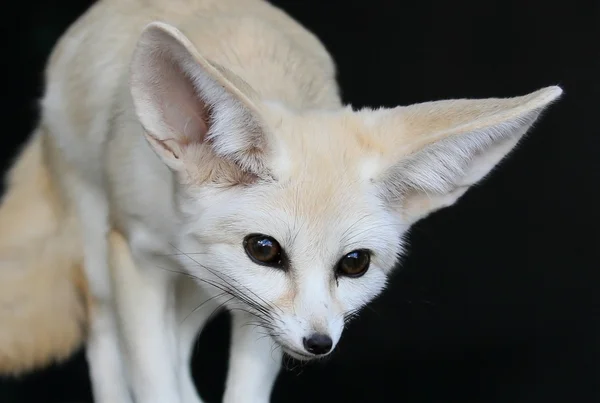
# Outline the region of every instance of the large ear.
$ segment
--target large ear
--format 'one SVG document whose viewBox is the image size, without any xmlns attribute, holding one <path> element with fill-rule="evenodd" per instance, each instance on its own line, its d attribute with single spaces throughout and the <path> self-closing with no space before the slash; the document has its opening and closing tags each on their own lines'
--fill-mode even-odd
<svg viewBox="0 0 600 403">
<path fill-rule="evenodd" d="M 144 129 L 146 137 L 154 150 L 172 170 L 182 173 L 202 163 L 208 163 L 205 155 L 208 149 L 218 160 L 226 160 L 229 167 L 233 166 L 244 172 L 261 177 L 268 176 L 265 160 L 268 149 L 266 128 L 261 119 L 256 93 L 242 80 L 230 71 L 207 60 L 199 54 L 193 45 L 179 30 L 165 23 L 155 22 L 145 27 L 140 37 L 132 59 L 130 71 L 130 88 L 136 113 Z"/>
<path fill-rule="evenodd" d="M 430 102 L 405 107 L 376 111 L 370 120 L 376 125 L 373 135 L 385 149 L 383 171 L 378 180 L 383 196 L 395 209 L 399 210 L 407 222 L 413 223 L 434 211 L 453 204 L 465 193 L 467 189 L 481 180 L 509 153 L 537 119 L 542 111 L 561 95 L 562 91 L 559 87 L 548 87 L 524 96 L 501 99 L 467 99 Z"/>
</svg>

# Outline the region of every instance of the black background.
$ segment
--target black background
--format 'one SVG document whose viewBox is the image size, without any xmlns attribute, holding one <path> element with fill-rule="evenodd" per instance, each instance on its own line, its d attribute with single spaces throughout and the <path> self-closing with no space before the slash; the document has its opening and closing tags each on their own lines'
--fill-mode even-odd
<svg viewBox="0 0 600 403">
<path fill-rule="evenodd" d="M 600 402 L 600 384 L 599 221 L 600 137 L 598 132 L 600 53 L 600 3 L 592 1 L 412 1 L 373 0 L 367 1 L 284 0 L 275 2 L 320 36 L 338 63 L 344 100 L 357 106 L 390 106 L 446 98 L 520 95 L 548 85 L 560 84 L 565 92 L 511 157 L 484 183 L 468 192 L 458 205 L 438 213 L 419 224 L 410 235 L 411 251 L 394 277 L 388 290 L 348 328 L 336 353 L 325 362 L 283 371 L 274 391 L 274 402 L 544 402 Z M 10 1 L 3 8 L 1 142 L 2 167 L 6 169 L 18 146 L 25 140 L 36 121 L 43 66 L 53 43 L 69 24 L 88 7 L 91 1 Z M 70 362 L 15 380 L 0 380 L 0 402 L 81 402 L 91 400 L 85 360 L 80 351 Z M 201 394 L 209 402 L 217 402 L 223 391 L 228 331 L 227 316 L 222 315 L 203 333 L 194 366 Z"/>
</svg>

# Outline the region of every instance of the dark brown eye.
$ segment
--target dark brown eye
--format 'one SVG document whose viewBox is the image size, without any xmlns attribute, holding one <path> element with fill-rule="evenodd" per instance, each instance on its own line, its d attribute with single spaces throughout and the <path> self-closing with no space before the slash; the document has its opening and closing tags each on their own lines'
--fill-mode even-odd
<svg viewBox="0 0 600 403">
<path fill-rule="evenodd" d="M 282 249 L 279 243 L 274 239 L 266 235 L 258 234 L 254 234 L 246 237 L 243 244 L 246 252 L 250 259 L 259 264 L 275 267 L 279 267 L 282 266 Z"/>
<path fill-rule="evenodd" d="M 342 258 L 339 262 L 337 268 L 337 274 L 341 276 L 352 277 L 359 277 L 365 274 L 368 269 L 370 265 L 370 255 L 369 251 L 365 250 L 356 250 L 349 253 Z"/>
</svg>

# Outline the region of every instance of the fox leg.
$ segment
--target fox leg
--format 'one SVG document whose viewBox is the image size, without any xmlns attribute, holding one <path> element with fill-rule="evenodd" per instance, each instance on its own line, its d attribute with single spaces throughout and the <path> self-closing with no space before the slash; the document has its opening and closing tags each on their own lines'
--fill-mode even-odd
<svg viewBox="0 0 600 403">
<path fill-rule="evenodd" d="M 268 403 L 276 379 L 280 370 L 282 354 L 270 336 L 265 335 L 265 330 L 255 325 L 256 318 L 242 311 L 232 312 L 232 334 L 227 381 L 223 403 Z M 179 302 L 178 306 L 179 374 L 180 389 L 183 403 L 202 403 L 195 387 L 190 368 L 190 363 L 195 340 L 202 329 L 224 300 L 232 299 L 225 292 L 216 294 L 214 290 L 204 291 L 205 286 L 201 286 L 188 278 L 180 282 L 178 290 Z"/>
<path fill-rule="evenodd" d="M 256 325 L 256 318 L 244 312 L 235 311 L 232 315 L 232 338 L 229 362 L 229 366 L 223 403 L 266 403 L 270 402 L 270 396 L 281 366 L 282 354 L 281 349 L 277 347 L 273 339 L 269 335 L 265 334 L 266 330 Z"/>
<path fill-rule="evenodd" d="M 78 194 L 80 217 L 85 218 L 82 235 L 84 242 L 84 269 L 88 282 L 91 299 L 89 322 L 89 331 L 86 346 L 86 355 L 88 361 L 94 399 L 95 403 L 130 403 L 131 399 L 123 366 L 118 325 L 111 283 L 108 256 L 107 232 L 102 219 L 108 216 L 107 207 L 102 201 L 102 197 L 89 189 L 85 189 L 74 187 Z"/>
<path fill-rule="evenodd" d="M 150 261 L 135 255 L 128 243 L 119 233 L 113 231 L 110 236 L 111 254 L 111 267 L 115 289 L 118 317 L 122 335 L 127 367 L 129 371 L 133 396 L 136 403 L 181 403 L 176 362 L 176 344 L 175 331 L 176 319 L 174 286 L 175 282 L 172 273 L 158 268 Z"/>
<path fill-rule="evenodd" d="M 180 389 L 183 403 L 200 403 L 202 402 L 195 386 L 190 366 L 195 343 L 200 333 L 208 321 L 218 308 L 220 303 L 219 296 L 212 296 L 193 280 L 186 278 L 181 278 L 178 284 L 178 310 L 177 314 L 178 344 L 178 372 Z"/>
</svg>

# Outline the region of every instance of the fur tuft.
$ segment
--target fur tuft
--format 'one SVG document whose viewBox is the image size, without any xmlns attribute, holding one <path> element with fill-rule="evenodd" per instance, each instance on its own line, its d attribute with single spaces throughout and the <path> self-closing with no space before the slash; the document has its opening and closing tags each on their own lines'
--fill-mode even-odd
<svg viewBox="0 0 600 403">
<path fill-rule="evenodd" d="M 8 174 L 5 194 L 0 205 L 0 375 L 17 375 L 64 360 L 80 347 L 85 337 L 87 317 L 87 285 L 82 269 L 81 243 L 75 219 L 65 215 L 44 159 L 41 133 L 36 133 L 29 142 Z"/>
</svg>

